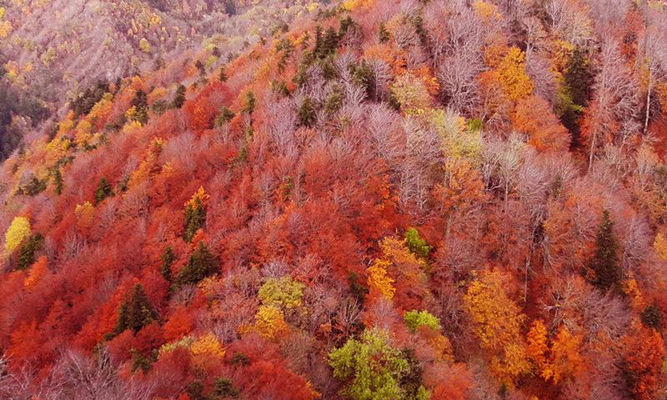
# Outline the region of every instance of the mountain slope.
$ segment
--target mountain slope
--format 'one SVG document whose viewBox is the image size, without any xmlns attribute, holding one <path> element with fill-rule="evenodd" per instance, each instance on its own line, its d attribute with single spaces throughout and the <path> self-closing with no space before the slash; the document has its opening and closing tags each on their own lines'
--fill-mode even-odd
<svg viewBox="0 0 667 400">
<path fill-rule="evenodd" d="M 0 8 L 0 51 L 4 80 L 18 91 L 41 102 L 42 107 L 55 111 L 62 110 L 64 105 L 100 81 L 113 82 L 118 78 L 157 68 L 167 59 L 181 55 L 187 50 L 201 47 L 202 43 L 217 47 L 225 58 L 233 56 L 247 46 L 269 35 L 271 30 L 307 11 L 306 6 L 317 7 L 310 2 L 285 2 L 261 1 L 248 4 L 237 1 L 216 2 L 188 1 L 104 1 L 90 0 L 58 1 L 14 1 Z"/>
<path fill-rule="evenodd" d="M 317 399 L 654 399 L 664 395 L 664 332 L 666 244 L 664 159 L 653 150 L 666 109 L 665 14 L 660 4 L 617 1 L 388 1 L 354 0 L 304 15 L 230 60 L 212 46 L 165 60 L 164 67 L 86 92 L 49 135 L 37 136 L 2 165 L 0 230 L 6 232 L 0 292 L 0 347 L 4 352 L 0 391 L 7 398 L 79 399 L 89 392 L 109 399 Z"/>
</svg>

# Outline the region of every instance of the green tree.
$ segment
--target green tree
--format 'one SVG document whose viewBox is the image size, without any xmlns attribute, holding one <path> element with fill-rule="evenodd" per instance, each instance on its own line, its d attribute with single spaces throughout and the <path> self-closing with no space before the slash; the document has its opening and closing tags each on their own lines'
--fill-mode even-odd
<svg viewBox="0 0 667 400">
<path fill-rule="evenodd" d="M 258 293 L 258 296 L 264 305 L 276 305 L 288 308 L 294 308 L 302 305 L 303 292 L 305 285 L 299 282 L 295 281 L 289 276 L 284 276 L 280 278 L 270 278 L 263 284 Z"/>
<path fill-rule="evenodd" d="M 235 114 L 232 110 L 225 106 L 224 106 L 222 107 L 221 107 L 219 116 L 217 117 L 215 122 L 215 126 L 218 127 L 222 126 L 230 121 L 235 115 Z"/>
<path fill-rule="evenodd" d="M 319 54 L 320 58 L 324 58 L 335 53 L 338 47 L 339 41 L 339 37 L 333 27 L 329 27 L 326 31 L 323 38 L 322 43 Z"/>
<path fill-rule="evenodd" d="M 172 107 L 176 109 L 180 109 L 184 105 L 186 98 L 185 100 L 186 87 L 183 85 L 179 85 L 176 91 L 174 98 L 172 102 Z"/>
<path fill-rule="evenodd" d="M 135 334 L 144 327 L 148 325 L 152 322 L 158 319 L 158 315 L 149 300 L 141 284 L 136 284 L 129 294 L 125 296 L 119 310 L 119 316 L 116 328 L 114 333 L 119 334 L 130 328 Z"/>
<path fill-rule="evenodd" d="M 245 105 L 243 111 L 243 113 L 247 114 L 251 114 L 254 112 L 256 105 L 256 98 L 254 93 L 250 91 L 246 93 Z"/>
<path fill-rule="evenodd" d="M 355 400 L 379 400 L 428 399 L 428 392 L 421 386 L 415 391 L 410 389 L 408 384 L 411 379 L 407 379 L 412 375 L 411 367 L 403 352 L 392 347 L 389 341 L 388 334 L 380 330 L 375 329 L 364 331 L 360 339 L 349 339 L 344 346 L 332 350 L 329 354 L 329 363 L 334 372 L 334 377 L 344 380 L 346 384 L 340 395 Z"/>
<path fill-rule="evenodd" d="M 31 179 L 25 186 L 22 191 L 24 193 L 30 196 L 34 196 L 46 190 L 47 186 L 48 179 L 40 180 L 34 175 L 32 175 Z"/>
<path fill-rule="evenodd" d="M 660 309 L 657 305 L 653 304 L 646 307 L 641 314 L 641 320 L 644 325 L 648 327 L 654 328 L 659 330 L 663 326 L 662 319 L 662 314 Z"/>
<path fill-rule="evenodd" d="M 38 232 L 30 237 L 25 245 L 24 244 L 19 252 L 18 268 L 20 270 L 24 270 L 31 266 L 35 261 L 35 256 L 37 252 L 41 250 L 44 239 L 41 233 Z"/>
<path fill-rule="evenodd" d="M 601 223 L 596 240 L 596 250 L 593 258 L 591 262 L 591 269 L 596 273 L 592 283 L 600 289 L 606 291 L 610 289 L 616 289 L 620 291 L 620 282 L 622 278 L 622 273 L 617 254 L 618 250 L 617 241 L 613 232 L 613 228 L 614 224 L 611 220 L 610 215 L 608 210 L 604 210 Z"/>
<path fill-rule="evenodd" d="M 114 192 L 110 184 L 105 177 L 102 177 L 99 182 L 97 187 L 95 191 L 95 195 L 96 203 L 100 203 L 105 199 L 114 195 Z"/>
<path fill-rule="evenodd" d="M 427 258 L 430 252 L 431 248 L 423 238 L 421 237 L 416 229 L 411 227 L 406 231 L 405 235 L 406 243 L 410 251 L 414 254 L 418 256 L 423 258 Z"/>
<path fill-rule="evenodd" d="M 378 33 L 378 38 L 380 43 L 387 43 L 390 39 L 390 34 L 386 27 L 387 26 L 383 23 L 382 22 L 379 26 Z"/>
<path fill-rule="evenodd" d="M 585 51 L 578 46 L 572 53 L 565 68 L 564 78 L 564 82 L 570 93 L 574 104 L 584 107 L 588 104 L 589 92 L 593 82 L 593 77 L 587 60 Z"/>
<path fill-rule="evenodd" d="M 187 204 L 185 212 L 184 241 L 191 242 L 196 232 L 204 226 L 206 215 L 205 207 L 201 197 L 195 197 L 192 201 Z"/>
<path fill-rule="evenodd" d="M 436 331 L 440 331 L 441 325 L 439 319 L 427 311 L 425 310 L 421 311 L 413 310 L 405 313 L 404 320 L 409 329 L 414 332 L 419 328 L 424 326 L 432 329 Z"/>
<path fill-rule="evenodd" d="M 582 113 L 585 107 L 588 103 L 590 88 L 593 83 L 593 77 L 587 60 L 585 51 L 577 46 L 570 56 L 564 70 L 563 78 L 563 84 L 559 91 L 558 110 L 562 124 L 572 133 L 572 146 L 579 146 L 581 143 L 579 121 Z"/>
<path fill-rule="evenodd" d="M 218 378 L 215 380 L 214 387 L 212 393 L 215 398 L 221 398 L 219 399 L 230 398 L 237 398 L 240 394 L 239 390 L 233 387 L 232 383 L 229 379 L 225 378 Z"/>
<path fill-rule="evenodd" d="M 182 268 L 177 277 L 177 282 L 179 285 L 190 284 L 195 284 L 207 277 L 213 275 L 219 271 L 219 263 L 217 257 L 211 253 L 203 242 L 200 242 L 198 248 L 192 253 L 186 266 Z"/>
<path fill-rule="evenodd" d="M 144 125 L 148 122 L 148 108 L 147 95 L 143 90 L 139 89 L 135 94 L 134 98 L 131 101 L 131 105 L 135 108 L 135 112 L 133 116 L 133 119 Z"/>
<path fill-rule="evenodd" d="M 62 194 L 62 193 L 64 186 L 64 182 L 62 174 L 59 168 L 55 168 L 52 173 L 53 183 L 55 187 L 54 189 L 56 194 L 58 195 Z"/>
<path fill-rule="evenodd" d="M 299 109 L 297 114 L 299 126 L 308 127 L 312 127 L 316 120 L 316 112 L 315 103 L 311 98 L 306 98 Z"/>
<path fill-rule="evenodd" d="M 172 250 L 171 246 L 168 246 L 162 256 L 162 260 L 161 273 L 164 278 L 169 282 L 172 282 L 172 277 L 171 267 L 175 259 L 175 255 Z"/>
<path fill-rule="evenodd" d="M 375 79 L 375 75 L 372 68 L 365 60 L 361 60 L 363 61 L 354 69 L 353 74 L 353 78 L 355 82 L 366 90 L 366 94 L 371 98 L 375 98 L 375 88 L 376 84 Z"/>
</svg>

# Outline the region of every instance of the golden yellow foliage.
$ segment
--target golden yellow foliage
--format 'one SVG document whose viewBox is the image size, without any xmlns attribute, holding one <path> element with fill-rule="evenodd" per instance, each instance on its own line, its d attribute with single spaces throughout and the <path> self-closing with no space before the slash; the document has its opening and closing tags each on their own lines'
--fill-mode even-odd
<svg viewBox="0 0 667 400">
<path fill-rule="evenodd" d="M 667 261 L 667 239 L 662 233 L 658 233 L 655 238 L 653 246 L 656 253 L 658 257 L 659 258 L 664 261 Z"/>
<path fill-rule="evenodd" d="M 629 272 L 629 276 L 627 280 L 623 283 L 622 290 L 626 295 L 631 305 L 637 310 L 641 309 L 645 306 L 642 295 L 637 282 L 632 272 Z"/>
<path fill-rule="evenodd" d="M 147 100 L 149 104 L 153 104 L 156 100 L 164 98 L 168 92 L 166 88 L 161 86 L 156 88 L 149 94 L 148 93 Z"/>
<path fill-rule="evenodd" d="M 47 259 L 45 256 L 41 256 L 32 266 L 29 271 L 27 276 L 24 282 L 24 286 L 29 289 L 34 288 L 39 281 L 45 276 L 48 271 L 47 263 Z"/>
<path fill-rule="evenodd" d="M 193 207 L 193 209 L 197 207 L 197 200 L 198 198 L 201 203 L 201 204 L 205 206 L 210 198 L 210 194 L 209 196 L 205 191 L 203 187 L 200 187 L 197 192 L 195 192 L 191 198 L 185 203 L 185 207 L 189 206 Z"/>
<path fill-rule="evenodd" d="M 391 86 L 391 91 L 403 110 L 410 114 L 421 114 L 427 108 L 431 106 L 432 102 L 432 98 L 426 85 L 423 80 L 419 78 L 410 72 L 408 72 L 396 78 L 395 82 Z"/>
<path fill-rule="evenodd" d="M 70 140 L 65 137 L 60 137 L 53 140 L 46 144 L 45 148 L 46 154 L 45 160 L 47 165 L 52 165 L 65 156 L 71 145 Z"/>
<path fill-rule="evenodd" d="M 376 259 L 368 269 L 368 283 L 371 289 L 376 291 L 386 298 L 390 300 L 393 298 L 396 290 L 393 285 L 394 281 L 387 273 L 387 269 L 392 263 L 383 259 Z"/>
<path fill-rule="evenodd" d="M 90 202 L 86 201 L 85 203 L 81 204 L 77 204 L 75 208 L 75 214 L 77 218 L 77 223 L 79 227 L 84 228 L 89 228 L 92 224 L 95 211 L 94 206 Z"/>
<path fill-rule="evenodd" d="M 429 124 L 439 135 L 441 139 L 443 152 L 448 159 L 452 159 L 465 158 L 475 163 L 481 160 L 482 150 L 482 135 L 481 131 L 474 131 L 468 129 L 464 118 L 454 112 L 447 110 L 438 109 L 436 110 L 429 110 L 425 115 Z"/>
<path fill-rule="evenodd" d="M 469 285 L 468 290 L 464 298 L 464 305 L 472 318 L 475 332 L 480 341 L 481 347 L 488 350 L 492 355 L 491 366 L 495 373 L 504 378 L 513 381 L 531 369 L 526 352 L 526 345 L 521 335 L 521 330 L 525 317 L 518 306 L 507 294 L 505 290 L 505 278 L 499 271 L 483 271 L 478 278 Z"/>
<path fill-rule="evenodd" d="M 72 128 L 74 124 L 74 111 L 70 110 L 64 119 L 59 123 L 58 128 L 58 136 L 64 135 L 65 134 L 69 132 Z"/>
<path fill-rule="evenodd" d="M 111 111 L 113 104 L 113 95 L 110 93 L 105 93 L 102 98 L 96 103 L 88 114 L 86 119 L 92 122 L 95 119 L 99 119 L 106 118 Z"/>
<path fill-rule="evenodd" d="M 20 71 L 20 67 L 16 61 L 8 61 L 4 66 L 4 68 L 7 74 L 7 77 L 11 79 L 11 80 L 15 80 L 18 76 Z"/>
<path fill-rule="evenodd" d="M 283 335 L 290 329 L 285 321 L 283 313 L 276 305 L 261 305 L 255 317 L 255 330 L 262 336 L 270 339 L 274 339 Z"/>
<path fill-rule="evenodd" d="M 31 234 L 31 226 L 28 218 L 24 217 L 15 217 L 12 222 L 7 231 L 5 235 L 5 247 L 6 251 L 10 253 L 17 249 Z"/>
<path fill-rule="evenodd" d="M 543 370 L 548 367 L 547 360 L 547 352 L 549 351 L 548 344 L 548 339 L 546 327 L 541 320 L 535 320 L 532 325 L 527 335 L 527 343 L 528 341 L 527 353 L 528 357 L 534 362 L 539 369 Z"/>
<path fill-rule="evenodd" d="M 122 129 L 121 132 L 125 134 L 126 133 L 130 133 L 137 129 L 142 127 L 142 125 L 139 121 L 133 120 L 131 120 L 131 121 L 125 124 Z"/>
<path fill-rule="evenodd" d="M 3 39 L 8 37 L 11 33 L 13 29 L 13 27 L 10 21 L 3 21 L 1 22 L 0 23 L 0 39 Z"/>
<path fill-rule="evenodd" d="M 343 3 L 343 7 L 346 9 L 351 11 L 360 8 L 364 7 L 368 7 L 374 4 L 374 0 L 345 0 Z"/>
<path fill-rule="evenodd" d="M 216 356 L 222 358 L 225 354 L 225 349 L 223 345 L 215 334 L 210 332 L 202 336 L 190 345 L 190 351 L 194 356 L 203 355 L 203 354 Z"/>
<path fill-rule="evenodd" d="M 496 72 L 499 81 L 503 86 L 507 95 L 511 100 L 516 101 L 526 97 L 532 93 L 533 89 L 533 82 L 527 74 L 525 68 L 525 55 L 518 47 L 511 47 L 498 66 Z"/>
<path fill-rule="evenodd" d="M 85 119 L 80 121 L 76 128 L 75 133 L 75 143 L 78 148 L 84 148 L 91 143 L 89 143 L 92 138 L 92 124 Z"/>
<path fill-rule="evenodd" d="M 142 38 L 139 43 L 139 47 L 142 52 L 146 53 L 150 53 L 152 49 L 150 42 L 147 39 L 143 38 Z"/>
<path fill-rule="evenodd" d="M 47 50 L 40 55 L 40 59 L 42 62 L 44 66 L 48 67 L 52 64 L 56 57 L 56 50 L 50 47 Z"/>
<path fill-rule="evenodd" d="M 501 21 L 503 18 L 502 14 L 498 11 L 498 7 L 493 4 L 483 1 L 477 0 L 473 4 L 473 9 L 480 17 L 484 22 L 488 22 L 492 20 Z"/>
<path fill-rule="evenodd" d="M 551 59 L 554 64 L 555 69 L 558 71 L 565 71 L 567 65 L 570 59 L 575 48 L 573 44 L 567 41 L 563 40 L 554 40 L 552 44 L 552 48 L 551 52 L 552 56 Z"/>
<path fill-rule="evenodd" d="M 552 349 L 553 357 L 552 364 L 553 366 L 551 370 L 543 371 L 542 376 L 546 379 L 551 378 L 556 384 L 564 378 L 578 374 L 584 368 L 584 359 L 579 353 L 579 348 L 583 339 L 581 335 L 573 335 L 564 327 L 561 328 L 554 341 Z"/>
<path fill-rule="evenodd" d="M 310 2 L 306 7 L 308 11 L 312 13 L 312 12 L 316 11 L 319 7 L 319 4 L 314 2 Z"/>
<path fill-rule="evenodd" d="M 161 168 L 157 161 L 165 142 L 160 138 L 154 138 L 151 142 L 150 146 L 147 152 L 146 159 L 140 163 L 139 167 L 132 174 L 128 183 L 131 188 L 138 183 L 143 181 L 154 175 L 158 174 L 161 170 Z"/>
<path fill-rule="evenodd" d="M 659 97 L 662 108 L 663 113 L 667 113 L 667 82 L 664 82 L 658 86 L 658 97 Z"/>
<path fill-rule="evenodd" d="M 160 347 L 158 351 L 158 356 L 160 357 L 178 348 L 184 348 L 189 349 L 194 342 L 193 338 L 189 336 L 185 336 L 179 340 L 165 344 Z"/>
</svg>

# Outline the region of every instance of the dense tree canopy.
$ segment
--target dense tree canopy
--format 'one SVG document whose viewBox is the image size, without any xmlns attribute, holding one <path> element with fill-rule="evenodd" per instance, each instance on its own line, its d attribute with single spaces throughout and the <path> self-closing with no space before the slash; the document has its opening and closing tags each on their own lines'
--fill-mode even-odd
<svg viewBox="0 0 667 400">
<path fill-rule="evenodd" d="M 12 123 L 31 133 L 25 144 L 2 164 L 0 175 L 0 228 L 4 234 L 0 279 L 0 398 L 80 399 L 85 396 L 147 400 L 312 399 L 660 399 L 666 394 L 664 313 L 667 309 L 667 146 L 667 15 L 660 2 L 621 0 L 472 1 L 354 0 L 339 2 L 292 2 L 303 11 L 290 25 L 276 20 L 269 31 L 257 28 L 257 42 L 237 43 L 235 37 L 216 37 L 173 58 L 166 56 L 146 72 L 95 86 L 63 108 L 45 135 L 17 119 Z M 171 42 L 171 32 L 133 21 L 147 42 L 141 55 L 157 54 L 161 32 Z M 269 25 L 265 2 L 225 1 L 226 12 L 253 10 L 260 26 Z M 211 13 L 210 23 L 220 16 L 212 2 L 183 2 L 184 13 Z M 7 63 L 7 75 L 30 76 L 21 64 Z M 40 2 L 24 2 L 27 13 Z M 7 16 L 19 18 L 13 5 Z"/>
</svg>

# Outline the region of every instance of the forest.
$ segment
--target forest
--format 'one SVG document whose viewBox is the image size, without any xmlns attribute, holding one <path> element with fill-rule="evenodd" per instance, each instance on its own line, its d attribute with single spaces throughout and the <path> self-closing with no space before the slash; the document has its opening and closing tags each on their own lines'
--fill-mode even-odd
<svg viewBox="0 0 667 400">
<path fill-rule="evenodd" d="M 181 51 L 149 69 L 114 80 L 93 82 L 42 125 L 24 123 L 23 144 L 1 163 L 0 174 L 0 400 L 222 400 L 510 400 L 667 399 L 666 325 L 667 287 L 667 5 L 663 0 L 347 0 L 300 4 L 300 11 L 232 52 L 211 41 Z"/>
</svg>

